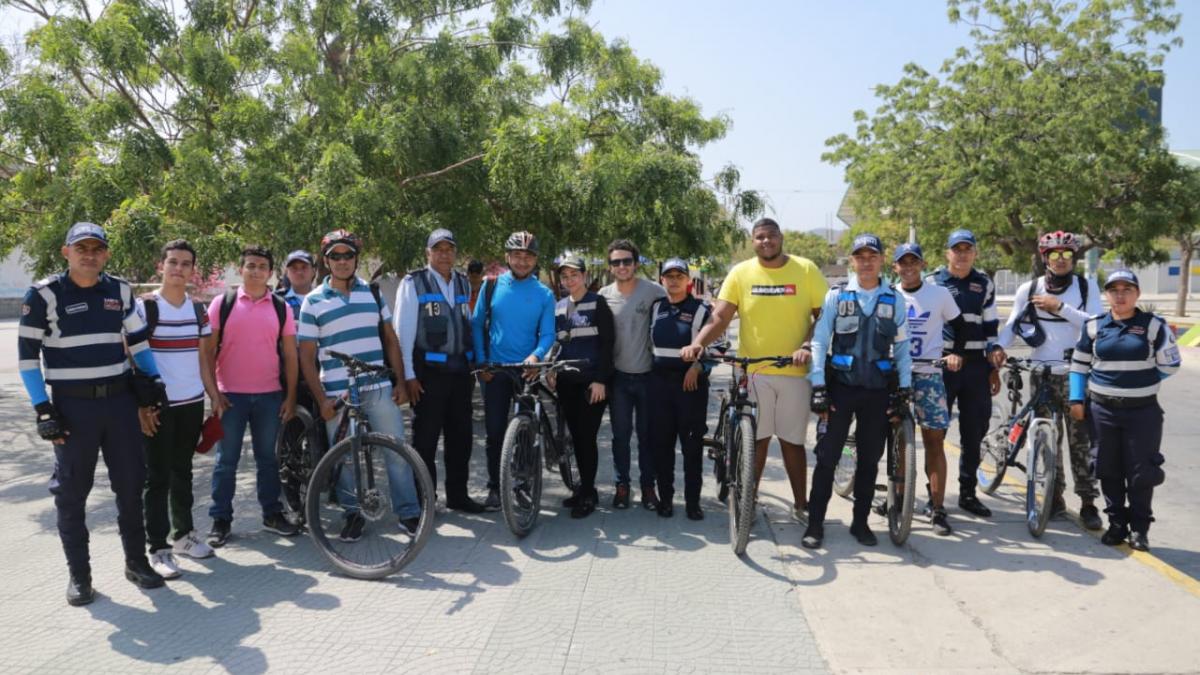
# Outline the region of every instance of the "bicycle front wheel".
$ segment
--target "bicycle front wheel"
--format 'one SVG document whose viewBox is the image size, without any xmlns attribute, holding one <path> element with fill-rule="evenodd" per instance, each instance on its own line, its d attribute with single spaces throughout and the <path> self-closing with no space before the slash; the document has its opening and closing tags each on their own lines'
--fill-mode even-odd
<svg viewBox="0 0 1200 675">
<path fill-rule="evenodd" d="M 889 538 L 897 546 L 904 544 L 910 534 L 913 514 L 916 488 L 916 436 L 912 417 L 906 416 L 891 428 L 888 439 L 889 446 L 888 453 L 889 458 L 887 492 Z"/>
<path fill-rule="evenodd" d="M 305 408 L 297 408 L 294 417 L 286 423 L 281 425 L 275 442 L 275 454 L 279 469 L 282 492 L 282 503 L 285 517 L 294 524 L 303 525 L 305 521 L 306 497 L 310 478 L 319 458 L 319 440 L 317 436 L 318 431 L 312 415 Z"/>
<path fill-rule="evenodd" d="M 993 494 L 1003 481 L 1007 467 L 1007 454 L 1010 446 L 1008 440 L 1008 421 L 1001 404 L 993 402 L 992 414 L 989 424 L 989 430 L 982 440 L 980 452 L 980 462 L 976 472 L 978 488 L 985 494 Z"/>
<path fill-rule="evenodd" d="M 578 490 L 581 484 L 581 479 L 576 457 L 575 452 L 574 444 L 572 436 L 568 433 L 563 438 L 563 444 L 562 451 L 559 457 L 558 470 L 563 481 L 568 490 L 574 493 Z"/>
<path fill-rule="evenodd" d="M 533 528 L 539 515 L 542 486 L 542 458 L 536 447 L 537 428 L 529 415 L 519 414 L 510 420 L 502 445 L 500 461 L 500 491 L 502 512 L 509 529 L 519 537 L 525 537 Z"/>
<path fill-rule="evenodd" d="M 732 446 L 728 450 L 731 458 L 728 469 L 728 474 L 731 493 L 727 499 L 731 545 L 736 555 L 741 556 L 745 552 L 754 518 L 756 495 L 756 454 L 754 424 L 749 416 L 744 415 L 739 417 L 737 425 L 733 431 Z"/>
<path fill-rule="evenodd" d="M 427 542 L 433 530 L 434 510 L 434 492 L 432 480 L 423 461 L 413 449 L 387 434 L 370 433 L 362 436 L 355 468 L 353 439 L 345 439 L 334 446 L 315 467 L 306 497 L 309 532 L 318 549 L 335 568 L 347 575 L 363 579 L 380 579 L 400 570 L 415 558 Z M 402 521 L 417 518 L 416 531 L 411 533 Z M 331 490 L 336 497 L 328 499 Z"/>
<path fill-rule="evenodd" d="M 1057 451 L 1053 428 L 1048 424 L 1038 424 L 1033 433 L 1027 460 L 1027 478 L 1026 501 L 1027 525 L 1030 532 L 1034 537 L 1039 537 L 1044 533 L 1053 508 L 1053 493 L 1057 467 L 1056 457 Z"/>
<path fill-rule="evenodd" d="M 857 462 L 856 441 L 855 434 L 851 431 L 845 442 L 834 473 L 834 492 L 840 496 L 848 499 L 852 498 Z"/>
</svg>

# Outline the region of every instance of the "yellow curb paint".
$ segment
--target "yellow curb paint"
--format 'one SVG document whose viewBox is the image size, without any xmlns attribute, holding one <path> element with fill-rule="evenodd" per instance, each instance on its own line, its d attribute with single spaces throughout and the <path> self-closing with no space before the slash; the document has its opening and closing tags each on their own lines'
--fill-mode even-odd
<svg viewBox="0 0 1200 675">
<path fill-rule="evenodd" d="M 1125 543 L 1113 548 L 1140 563 L 1148 567 L 1194 596 L 1200 599 L 1200 581 L 1160 559 L 1148 552 L 1136 551 L 1132 549 Z M 1098 540 L 1101 535 L 1083 527 L 1076 512 L 1068 509 L 1067 513 L 1080 530 Z M 1004 484 L 1021 487 L 1023 482 L 1013 478 L 1011 474 L 1006 472 L 1004 478 Z M 956 455 L 961 455 L 961 448 L 945 440 L 944 447 Z"/>
</svg>

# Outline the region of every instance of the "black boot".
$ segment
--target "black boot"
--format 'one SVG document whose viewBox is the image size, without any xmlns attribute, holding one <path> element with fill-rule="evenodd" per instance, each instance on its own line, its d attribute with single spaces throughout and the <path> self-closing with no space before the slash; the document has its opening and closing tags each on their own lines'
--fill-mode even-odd
<svg viewBox="0 0 1200 675">
<path fill-rule="evenodd" d="M 1118 523 L 1111 522 L 1107 530 L 1101 538 L 1102 543 L 1109 546 L 1116 546 L 1124 542 L 1129 535 L 1129 531 L 1126 525 Z"/>
<path fill-rule="evenodd" d="M 164 584 L 164 578 L 152 569 L 147 559 L 143 556 L 135 559 L 127 559 L 125 569 L 125 575 L 127 579 L 143 589 L 150 589 L 162 587 Z"/>
<path fill-rule="evenodd" d="M 95 598 L 95 594 L 92 584 L 90 574 L 83 574 L 79 575 L 71 574 L 69 578 L 68 586 L 66 592 L 66 598 L 69 605 L 74 606 L 81 606 L 89 604 L 93 602 Z"/>
</svg>

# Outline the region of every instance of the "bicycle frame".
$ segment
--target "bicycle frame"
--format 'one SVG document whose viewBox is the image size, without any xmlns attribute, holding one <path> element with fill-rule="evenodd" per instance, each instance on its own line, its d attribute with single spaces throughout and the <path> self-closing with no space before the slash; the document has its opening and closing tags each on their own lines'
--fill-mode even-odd
<svg viewBox="0 0 1200 675">
<path fill-rule="evenodd" d="M 510 374 L 514 379 L 514 395 L 512 416 L 522 415 L 529 416 L 536 424 L 538 431 L 537 441 L 539 451 L 545 450 L 541 443 L 547 440 L 556 458 L 561 455 L 565 437 L 565 422 L 557 395 L 544 381 L 542 375 L 532 381 L 521 378 L 517 381 L 518 375 Z M 552 424 L 543 402 L 547 398 L 554 403 L 556 425 Z"/>
<path fill-rule="evenodd" d="M 1058 430 L 1061 423 L 1061 416 L 1055 403 L 1056 395 L 1051 388 L 1048 379 L 1052 369 L 1051 364 L 1041 364 L 1034 368 L 1012 364 L 1006 377 L 1012 412 L 1006 425 L 1009 449 L 1006 456 L 1006 464 L 1020 468 L 1025 473 L 1028 469 L 1016 459 L 1026 442 L 1036 429 L 1047 425 L 1056 448 L 1059 444 Z M 1039 385 L 1029 401 L 1021 406 L 1020 383 L 1022 370 L 1028 371 L 1032 374 L 1036 372 L 1040 375 Z M 1049 418 L 1036 416 L 1037 410 L 1048 408 L 1052 411 Z"/>
</svg>

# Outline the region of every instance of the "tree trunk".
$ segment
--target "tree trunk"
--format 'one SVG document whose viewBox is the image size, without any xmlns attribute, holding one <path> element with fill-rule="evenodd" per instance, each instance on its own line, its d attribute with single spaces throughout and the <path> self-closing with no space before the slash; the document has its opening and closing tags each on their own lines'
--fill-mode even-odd
<svg viewBox="0 0 1200 675">
<path fill-rule="evenodd" d="M 1188 299 L 1191 274 L 1191 264 L 1193 249 L 1193 243 L 1190 236 L 1180 240 L 1181 248 L 1180 271 L 1180 282 L 1177 297 L 1177 301 L 1175 314 L 1180 317 L 1187 316 L 1187 303 Z"/>
</svg>

